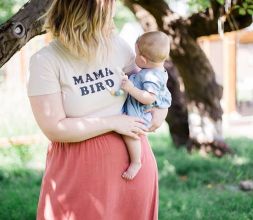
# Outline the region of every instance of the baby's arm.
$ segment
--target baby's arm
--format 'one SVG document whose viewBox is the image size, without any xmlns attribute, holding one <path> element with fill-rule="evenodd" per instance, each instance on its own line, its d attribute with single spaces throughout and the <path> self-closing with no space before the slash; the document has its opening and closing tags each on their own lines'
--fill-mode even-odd
<svg viewBox="0 0 253 220">
<path fill-rule="evenodd" d="M 152 104 L 156 99 L 156 95 L 150 92 L 143 90 L 141 90 L 135 87 L 131 81 L 126 77 L 124 77 L 122 81 L 121 88 L 125 91 L 127 92 L 138 101 L 143 104 L 148 105 Z"/>
</svg>

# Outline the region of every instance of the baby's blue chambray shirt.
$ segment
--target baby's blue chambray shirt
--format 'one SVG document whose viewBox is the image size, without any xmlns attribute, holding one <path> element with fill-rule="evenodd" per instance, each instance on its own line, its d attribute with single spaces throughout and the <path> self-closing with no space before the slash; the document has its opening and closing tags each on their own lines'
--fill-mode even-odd
<svg viewBox="0 0 253 220">
<path fill-rule="evenodd" d="M 134 86 L 141 90 L 145 90 L 156 95 L 156 101 L 150 105 L 145 105 L 139 102 L 134 98 L 132 96 L 128 95 L 127 99 L 124 105 L 123 112 L 129 115 L 138 117 L 143 119 L 149 128 L 152 117 L 151 112 L 144 112 L 148 109 L 153 107 L 164 108 L 169 108 L 171 104 L 171 94 L 168 89 L 166 85 L 167 84 L 168 76 L 167 71 L 156 68 L 150 69 L 143 69 L 139 72 L 130 76 L 129 79 L 133 82 Z"/>
</svg>

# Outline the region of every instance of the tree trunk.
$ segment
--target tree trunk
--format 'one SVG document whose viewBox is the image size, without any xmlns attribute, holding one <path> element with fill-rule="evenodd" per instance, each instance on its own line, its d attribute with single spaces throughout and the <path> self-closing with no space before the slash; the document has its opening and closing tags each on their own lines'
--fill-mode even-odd
<svg viewBox="0 0 253 220">
<path fill-rule="evenodd" d="M 5 23 L 0 26 L 0 68 L 19 50 L 31 39 L 37 35 L 42 34 L 42 27 L 44 22 L 43 19 L 38 20 L 46 11 L 47 8 L 50 4 L 51 0 L 31 0 L 22 7 L 17 14 L 16 14 L 10 19 Z"/>
<path fill-rule="evenodd" d="M 189 133 L 188 114 L 185 97 L 185 93 L 180 90 L 180 85 L 178 71 L 170 60 L 165 63 L 165 67 L 168 73 L 169 77 L 167 84 L 168 89 L 171 91 L 172 99 L 172 103 L 171 107 L 170 107 L 167 115 L 166 120 L 169 125 L 170 132 L 172 139 L 176 146 L 181 146 L 189 143 Z"/>
</svg>

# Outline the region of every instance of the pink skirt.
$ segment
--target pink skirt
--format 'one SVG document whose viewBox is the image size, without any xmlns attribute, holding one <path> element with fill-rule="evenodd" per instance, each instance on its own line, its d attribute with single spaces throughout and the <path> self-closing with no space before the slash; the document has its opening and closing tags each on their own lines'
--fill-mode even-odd
<svg viewBox="0 0 253 220">
<path fill-rule="evenodd" d="M 142 136 L 141 140 L 142 144 L 142 166 L 136 177 L 131 181 L 124 180 L 121 176 L 129 164 L 129 158 L 127 150 L 122 138 L 119 134 L 111 132 L 79 143 L 61 143 L 55 142 L 49 145 L 45 171 L 42 183 L 37 213 L 37 220 L 131 220 L 158 220 L 158 179 L 156 162 L 146 136 Z"/>
</svg>

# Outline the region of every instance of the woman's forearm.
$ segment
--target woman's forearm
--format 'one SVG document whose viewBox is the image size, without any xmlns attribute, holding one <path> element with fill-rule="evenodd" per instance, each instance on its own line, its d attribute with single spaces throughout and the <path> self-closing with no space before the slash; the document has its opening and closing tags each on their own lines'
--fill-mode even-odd
<svg viewBox="0 0 253 220">
<path fill-rule="evenodd" d="M 119 115 L 104 117 L 90 117 L 70 118 L 66 117 L 65 111 L 64 111 L 62 103 L 62 98 L 60 93 L 54 93 L 56 94 L 45 95 L 30 97 L 30 101 L 34 116 L 39 126 L 43 132 L 51 141 L 64 142 L 79 142 L 112 131 L 138 139 L 138 134 L 142 134 L 147 130 L 142 119 L 137 118 L 124 115 Z"/>
<path fill-rule="evenodd" d="M 112 131 L 116 132 L 123 135 L 129 136 L 135 139 L 139 139 L 139 135 L 144 134 L 148 131 L 145 125 L 143 120 L 135 117 L 131 117 L 126 115 L 117 115 L 113 116 L 104 117 L 82 118 L 66 118 L 58 121 L 58 123 L 47 123 L 47 126 L 40 124 L 40 126 L 45 135 L 52 141 L 63 142 L 78 142 L 86 140 L 103 134 Z"/>
<path fill-rule="evenodd" d="M 109 117 L 92 117 L 68 118 L 65 113 L 63 108 L 62 101 L 61 93 L 56 93 L 54 94 L 46 95 L 30 97 L 30 101 L 34 116 L 37 122 L 43 133 L 47 136 L 49 140 L 53 141 L 64 142 L 77 142 L 85 140 L 105 133 L 113 130 L 115 124 L 114 121 L 115 121 L 113 116 Z"/>
<path fill-rule="evenodd" d="M 58 123 L 54 125 L 50 124 L 47 128 L 43 129 L 45 134 L 51 141 L 64 142 L 78 142 L 92 138 L 108 132 L 113 131 L 112 120 L 114 119 L 111 119 L 107 118 L 66 118 L 59 121 Z"/>
</svg>

